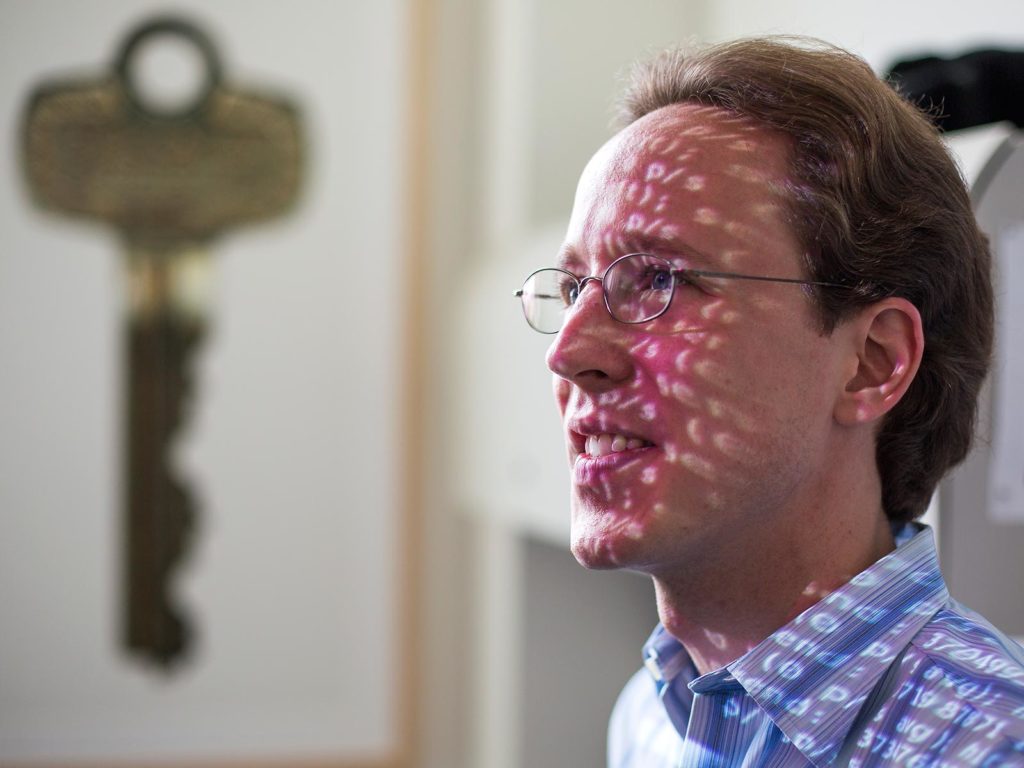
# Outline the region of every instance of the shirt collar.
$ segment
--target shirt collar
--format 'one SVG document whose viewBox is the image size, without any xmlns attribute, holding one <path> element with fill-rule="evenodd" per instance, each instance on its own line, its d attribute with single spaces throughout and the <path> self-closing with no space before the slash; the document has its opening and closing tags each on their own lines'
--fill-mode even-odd
<svg viewBox="0 0 1024 768">
<path fill-rule="evenodd" d="M 911 523 L 896 532 L 897 548 L 814 605 L 730 665 L 695 679 L 691 660 L 682 645 L 659 625 L 644 647 L 645 664 L 663 691 L 675 678 L 695 692 L 723 692 L 741 685 L 804 756 L 815 765 L 829 765 L 835 758 L 866 699 L 915 634 L 950 600 L 940 573 L 933 532 L 927 526 Z"/>
<path fill-rule="evenodd" d="M 801 752 L 815 765 L 828 765 L 834 760 L 866 699 L 916 633 L 950 600 L 940 572 L 932 530 L 912 523 L 898 533 L 897 542 L 903 544 L 784 626 L 727 668 Z"/>
</svg>

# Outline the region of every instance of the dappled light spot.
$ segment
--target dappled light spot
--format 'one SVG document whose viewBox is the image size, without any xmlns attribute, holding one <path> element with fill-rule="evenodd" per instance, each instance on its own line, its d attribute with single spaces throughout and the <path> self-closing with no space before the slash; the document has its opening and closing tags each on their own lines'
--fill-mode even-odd
<svg viewBox="0 0 1024 768">
<path fill-rule="evenodd" d="M 767 179 L 764 172 L 747 164 L 739 163 L 729 165 L 724 172 L 729 176 L 748 183 L 761 185 L 766 183 Z"/>
<path fill-rule="evenodd" d="M 646 224 L 646 219 L 642 214 L 636 213 L 632 213 L 628 218 L 625 224 L 624 230 L 627 232 L 633 232 L 642 231 Z"/>
<path fill-rule="evenodd" d="M 811 618 L 810 625 L 812 629 L 823 634 L 829 634 L 835 631 L 840 626 L 840 620 L 835 616 L 826 612 L 821 612 L 816 614 Z"/>
<path fill-rule="evenodd" d="M 748 413 L 744 413 L 735 408 L 730 411 L 729 419 L 730 424 L 734 431 L 749 434 L 755 434 L 759 432 L 763 432 L 763 427 L 759 418 L 756 412 Z"/>
<path fill-rule="evenodd" d="M 739 239 L 745 240 L 755 244 L 760 241 L 761 233 L 749 225 L 738 221 L 730 221 L 725 224 L 724 228 L 727 233 Z"/>
<path fill-rule="evenodd" d="M 726 374 L 717 363 L 710 359 L 704 359 L 697 362 L 693 367 L 694 372 L 706 379 L 717 379 L 721 380 Z"/>
<path fill-rule="evenodd" d="M 646 235 L 651 235 L 664 234 L 663 229 L 666 226 L 665 219 L 661 218 L 655 218 L 643 228 L 643 233 Z"/>
<path fill-rule="evenodd" d="M 637 395 L 630 398 L 623 402 L 621 408 L 624 410 L 632 409 L 632 408 L 643 400 L 642 396 Z"/>
<path fill-rule="evenodd" d="M 774 295 L 766 292 L 753 294 L 750 299 L 750 304 L 765 313 L 785 311 L 787 304 L 784 294 L 776 291 Z M 799 290 L 800 286 L 786 286 Z"/>
<path fill-rule="evenodd" d="M 737 322 L 741 317 L 740 313 L 733 310 L 729 310 L 722 313 L 719 318 L 723 324 L 732 324 Z"/>
<path fill-rule="evenodd" d="M 707 207 L 700 207 L 695 210 L 693 220 L 697 223 L 707 225 L 717 225 L 720 221 L 720 216 L 714 209 Z"/>
<path fill-rule="evenodd" d="M 717 474 L 715 466 L 708 460 L 692 452 L 686 452 L 681 457 L 681 464 L 695 474 L 707 480 L 715 481 Z"/>
<path fill-rule="evenodd" d="M 694 191 L 699 191 L 703 189 L 706 183 L 706 178 L 702 175 L 690 175 L 686 180 L 683 185 L 687 190 Z"/>
<path fill-rule="evenodd" d="M 686 167 L 679 167 L 669 173 L 662 179 L 662 183 L 669 184 L 673 182 L 682 174 L 686 173 Z"/>
<path fill-rule="evenodd" d="M 657 135 L 649 140 L 647 146 L 648 151 L 652 153 L 659 153 L 663 154 L 669 152 L 671 147 L 673 147 L 677 144 L 677 140 L 664 135 Z"/>
<path fill-rule="evenodd" d="M 732 434 L 725 432 L 719 432 L 713 437 L 712 442 L 715 447 L 724 454 L 734 460 L 740 460 L 748 458 L 749 453 L 746 449 L 744 443 Z"/>
<path fill-rule="evenodd" d="M 705 630 L 705 635 L 712 646 L 719 649 L 724 649 L 726 645 L 726 640 L 723 634 L 710 630 Z"/>
<path fill-rule="evenodd" d="M 842 703 L 846 701 L 850 698 L 850 691 L 843 686 L 833 684 L 826 688 L 822 695 L 822 700 L 837 703 Z"/>
<path fill-rule="evenodd" d="M 671 382 L 667 374 L 663 373 L 658 373 L 656 376 L 656 381 L 658 388 L 659 394 L 664 397 L 669 395 L 671 392 Z"/>
<path fill-rule="evenodd" d="M 722 319 L 720 314 L 726 305 L 723 301 L 716 300 L 705 303 L 700 310 L 700 315 L 705 321 L 712 322 Z"/>
<path fill-rule="evenodd" d="M 664 163 L 660 162 L 653 162 L 648 165 L 645 177 L 645 181 L 651 182 L 660 179 L 666 175 L 666 167 Z"/>
<path fill-rule="evenodd" d="M 699 446 L 703 445 L 704 441 L 704 434 L 701 420 L 697 417 L 693 417 L 688 420 L 686 427 L 687 434 L 694 445 Z"/>
<path fill-rule="evenodd" d="M 653 339 L 648 337 L 641 337 L 636 343 L 629 347 L 629 353 L 635 355 L 644 353 L 648 346 L 655 342 Z"/>
<path fill-rule="evenodd" d="M 776 203 L 763 203 L 751 207 L 749 211 L 757 220 L 764 222 L 768 222 L 776 219 L 784 215 L 784 211 L 781 205 Z"/>
<path fill-rule="evenodd" d="M 677 400 L 685 404 L 693 404 L 697 402 L 696 394 L 691 387 L 681 382 L 675 382 L 672 386 L 672 396 Z"/>
</svg>

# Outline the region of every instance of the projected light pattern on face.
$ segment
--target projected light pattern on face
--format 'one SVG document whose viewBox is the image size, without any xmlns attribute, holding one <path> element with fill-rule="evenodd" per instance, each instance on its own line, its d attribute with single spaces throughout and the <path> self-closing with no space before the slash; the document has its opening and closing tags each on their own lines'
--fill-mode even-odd
<svg viewBox="0 0 1024 768">
<path fill-rule="evenodd" d="M 1024 766 L 1024 656 L 1017 645 L 951 600 L 942 581 L 930 532 L 925 530 L 894 552 L 882 507 L 866 510 L 882 534 L 866 559 L 840 565 L 813 559 L 812 550 L 833 558 L 855 531 L 821 501 L 843 495 L 830 486 L 836 476 L 836 441 L 856 439 L 837 425 L 836 403 L 868 366 L 851 349 L 855 320 L 823 335 L 805 286 L 698 278 L 675 287 L 668 311 L 647 323 L 619 323 L 607 310 L 600 280 L 587 280 L 564 317 L 547 355 L 572 467 L 572 550 L 587 567 L 631 569 L 653 575 L 661 625 L 647 646 L 649 675 L 634 678 L 619 699 L 610 734 L 610 763 L 614 768 L 670 766 Z M 678 270 L 688 269 L 801 279 L 804 253 L 788 222 L 788 146 L 783 139 L 750 121 L 715 108 L 678 104 L 648 114 L 617 135 L 596 154 L 582 175 L 565 244 L 555 266 L 582 279 L 600 275 L 625 254 L 649 253 Z M 782 592 L 799 600 L 769 627 L 742 623 Z"/>
<path fill-rule="evenodd" d="M 982 619 L 951 600 L 940 575 L 931 531 L 909 524 L 900 538 L 904 545 L 807 610 L 735 662 L 699 678 L 683 647 L 660 627 L 645 647 L 647 666 L 628 686 L 619 704 L 610 738 L 610 763 L 614 768 L 668 766 L 822 766 L 936 768 L 1024 766 L 1024 651 Z M 652 675 L 658 696 L 651 695 Z"/>
<path fill-rule="evenodd" d="M 682 566 L 693 568 L 741 535 L 758 536 L 784 527 L 786 520 L 765 520 L 764 509 L 783 509 L 823 453 L 812 437 L 830 409 L 825 387 L 807 385 L 819 379 L 832 349 L 819 332 L 804 286 L 699 278 L 676 287 L 668 312 L 649 323 L 629 325 L 612 320 L 604 306 L 600 282 L 587 282 L 548 352 L 548 365 L 555 374 L 555 394 L 564 422 L 572 473 L 572 547 L 579 561 L 591 567 L 625 567 L 657 575 Z M 788 153 L 782 139 L 743 119 L 713 108 L 680 104 L 648 115 L 619 134 L 596 154 L 581 179 L 566 242 L 556 265 L 579 277 L 600 274 L 621 255 L 638 252 L 651 253 L 678 269 L 700 269 L 785 278 L 801 278 L 802 251 L 787 223 L 784 193 Z"/>
</svg>

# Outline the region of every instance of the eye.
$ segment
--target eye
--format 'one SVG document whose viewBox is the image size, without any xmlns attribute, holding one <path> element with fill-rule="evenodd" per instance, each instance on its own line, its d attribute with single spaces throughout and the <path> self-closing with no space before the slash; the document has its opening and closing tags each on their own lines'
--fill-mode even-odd
<svg viewBox="0 0 1024 768">
<path fill-rule="evenodd" d="M 572 306 L 578 298 L 579 294 L 579 284 L 575 279 L 568 275 L 564 274 L 560 276 L 558 284 L 558 291 L 565 306 Z"/>
<path fill-rule="evenodd" d="M 650 265 L 645 269 L 641 279 L 636 283 L 641 291 L 664 291 L 671 290 L 674 286 L 674 280 L 671 271 L 656 265 Z"/>
</svg>

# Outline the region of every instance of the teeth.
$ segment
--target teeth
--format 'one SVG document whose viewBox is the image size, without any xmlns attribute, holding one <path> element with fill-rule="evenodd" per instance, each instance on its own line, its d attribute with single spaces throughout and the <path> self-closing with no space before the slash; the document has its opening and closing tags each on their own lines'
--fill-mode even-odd
<svg viewBox="0 0 1024 768">
<path fill-rule="evenodd" d="M 626 450 L 635 450 L 649 444 L 639 438 L 629 438 L 620 434 L 604 433 L 599 435 L 591 435 L 586 438 L 585 447 L 586 453 L 592 457 L 599 457 Z"/>
</svg>

